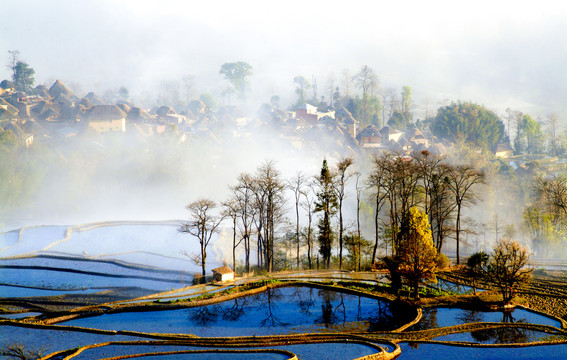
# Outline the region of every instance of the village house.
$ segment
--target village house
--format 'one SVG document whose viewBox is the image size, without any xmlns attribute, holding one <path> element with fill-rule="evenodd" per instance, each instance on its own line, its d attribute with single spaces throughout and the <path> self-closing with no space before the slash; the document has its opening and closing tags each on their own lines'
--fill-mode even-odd
<svg viewBox="0 0 567 360">
<path fill-rule="evenodd" d="M 225 266 L 220 267 L 212 270 L 213 274 L 213 281 L 218 282 L 216 281 L 221 282 L 230 281 L 234 280 L 234 271 L 229 267 L 225 265 Z"/>
<path fill-rule="evenodd" d="M 377 128 L 373 125 L 369 125 L 359 133 L 356 137 L 361 147 L 365 148 L 366 147 L 380 147 L 382 144 L 382 137 L 380 133 Z"/>
<path fill-rule="evenodd" d="M 125 132 L 126 116 L 127 116 L 117 105 L 96 105 L 88 110 L 85 117 L 89 128 L 94 130 L 99 133 L 112 132 Z"/>
<path fill-rule="evenodd" d="M 405 132 L 403 136 L 406 139 L 410 142 L 412 147 L 415 149 L 419 146 L 417 145 L 422 145 L 426 148 L 430 146 L 430 140 L 426 138 L 421 130 L 417 128 L 412 128 Z"/>
<path fill-rule="evenodd" d="M 403 133 L 399 131 L 394 129 L 388 125 L 382 127 L 379 131 L 384 140 L 390 141 L 394 141 L 398 142 L 403 134 Z"/>
<path fill-rule="evenodd" d="M 357 128 L 358 122 L 352 115 L 345 107 L 343 107 L 336 111 L 336 112 L 335 116 L 338 121 L 341 122 L 351 136 L 356 139 L 357 137 Z"/>
<path fill-rule="evenodd" d="M 308 123 L 312 125 L 316 125 L 320 119 L 325 117 L 329 117 L 333 119 L 335 118 L 335 111 L 319 112 L 317 107 L 306 103 L 298 107 L 295 112 L 297 117 L 304 120 Z"/>
<path fill-rule="evenodd" d="M 514 153 L 514 151 L 510 146 L 509 144 L 497 144 L 495 151 L 495 156 L 498 157 L 506 159 L 512 157 Z"/>
</svg>

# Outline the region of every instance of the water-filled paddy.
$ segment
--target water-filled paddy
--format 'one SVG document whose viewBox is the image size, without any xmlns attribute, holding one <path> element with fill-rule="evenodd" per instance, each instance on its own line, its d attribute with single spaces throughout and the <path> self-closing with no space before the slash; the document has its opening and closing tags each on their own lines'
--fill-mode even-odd
<svg viewBox="0 0 567 360">
<path fill-rule="evenodd" d="M 136 313 L 116 313 L 68 321 L 61 324 L 101 329 L 126 330 L 146 332 L 195 334 L 199 336 L 236 336 L 298 333 L 328 331 L 347 331 L 351 330 L 364 331 L 393 330 L 416 318 L 416 312 L 405 309 L 395 309 L 390 302 L 333 291 L 304 287 L 286 287 L 269 290 L 259 294 L 240 298 L 212 305 L 194 308 Z"/>
<path fill-rule="evenodd" d="M 0 267 L 44 268 L 60 268 L 69 269 L 86 272 L 93 272 L 117 275 L 135 276 L 142 277 L 158 277 L 162 279 L 174 280 L 187 279 L 187 277 L 193 277 L 193 275 L 183 271 L 172 271 L 130 263 L 96 259 L 90 259 L 82 257 L 55 256 L 51 255 L 35 255 L 37 256 L 10 258 L 0 258 Z"/>
<path fill-rule="evenodd" d="M 402 350 L 399 360 L 460 360 L 464 359 L 487 360 L 508 360 L 512 359 L 517 360 L 562 360 L 566 358 L 567 350 L 567 344 L 520 347 L 494 347 L 490 348 L 482 347 L 469 347 L 445 345 L 439 344 L 401 343 L 400 346 Z"/>
<path fill-rule="evenodd" d="M 205 352 L 203 353 L 177 354 L 161 355 L 141 355 L 138 357 L 133 357 L 133 359 L 154 360 L 170 360 L 187 359 L 189 358 L 193 360 L 248 360 L 252 358 L 260 360 L 286 360 L 291 357 L 283 354 L 266 352 L 256 352 L 252 354 L 246 353 L 235 353 L 229 352 L 225 353 L 211 352 Z"/>
<path fill-rule="evenodd" d="M 539 341 L 546 341 L 567 340 L 567 336 L 539 331 L 518 327 L 501 327 L 503 328 L 482 329 L 470 332 L 458 333 L 437 337 L 433 340 L 446 341 L 470 342 L 486 344 L 500 344 L 523 343 Z"/>
<path fill-rule="evenodd" d="M 420 321 L 408 329 L 411 331 L 418 330 L 422 330 L 440 327 L 445 327 L 468 323 L 485 322 L 525 323 L 547 325 L 557 327 L 561 326 L 560 322 L 550 317 L 546 316 L 527 310 L 518 308 L 511 311 L 486 311 L 468 310 L 457 308 L 429 308 L 423 309 L 423 315 Z"/>
<path fill-rule="evenodd" d="M 101 291 L 101 289 L 89 289 L 77 288 L 73 289 L 57 288 L 56 289 L 46 288 L 24 287 L 5 285 L 0 285 L 0 297 L 10 298 L 31 297 L 60 296 L 59 295 L 84 293 L 82 294 L 95 293 Z"/>
<path fill-rule="evenodd" d="M 90 258 L 119 260 L 159 267 L 165 263 L 169 269 L 184 271 L 196 272 L 200 270 L 199 266 L 192 263 L 184 256 L 183 252 L 191 253 L 198 250 L 198 242 L 189 242 L 187 236 L 177 231 L 180 221 L 166 221 L 164 222 L 125 222 L 119 223 L 113 222 L 88 224 L 77 226 L 44 226 L 28 227 L 8 232 L 0 233 L 0 257 L 5 257 L 36 254 L 44 254 L 86 257 Z M 214 242 L 209 250 L 209 269 L 222 265 L 221 249 L 217 249 Z"/>
<path fill-rule="evenodd" d="M 436 289 L 449 292 L 455 294 L 470 294 L 474 292 L 474 289 L 470 286 L 459 284 L 442 279 L 438 279 L 437 284 L 433 284 L 429 287 Z"/>
<path fill-rule="evenodd" d="M 0 240 L 0 256 L 4 257 L 23 254 L 35 253 L 55 242 L 60 240 L 65 237 L 66 226 L 37 226 L 35 227 L 29 227 L 1 234 L 5 240 Z"/>
<path fill-rule="evenodd" d="M 37 316 L 42 314 L 43 313 L 35 312 L 20 312 L 22 313 L 18 313 L 8 314 L 0 313 L 0 318 L 11 319 L 21 319 L 27 317 L 32 317 Z"/>
<path fill-rule="evenodd" d="M 261 350 L 270 349 L 275 349 L 286 350 L 298 355 L 301 360 L 316 360 L 320 359 L 335 360 L 351 359 L 377 353 L 381 350 L 367 345 L 355 343 L 316 343 L 314 344 L 288 345 L 286 346 L 271 346 L 264 348 L 237 348 L 240 349 L 257 349 Z M 80 360 L 87 359 L 97 359 L 105 357 L 124 356 L 124 355 L 157 352 L 185 350 L 195 350 L 208 349 L 203 347 L 183 346 L 177 346 L 169 345 L 165 346 L 147 345 L 112 345 L 103 347 L 86 350 L 74 359 Z M 143 359 L 154 358 L 159 360 L 168 359 L 185 359 L 187 358 L 203 360 L 226 359 L 287 359 L 288 357 L 278 354 L 261 352 L 252 354 L 239 354 L 235 353 L 229 354 L 216 353 L 202 354 L 184 354 L 161 356 L 155 356 L 143 357 Z"/>
<path fill-rule="evenodd" d="M 28 328 L 24 327 L 9 325 L 0 325 L 0 348 L 17 343 L 24 345 L 28 349 L 33 349 L 37 350 L 43 348 L 46 354 L 80 346 L 111 341 L 122 341 L 147 340 L 142 338 L 118 335 L 105 335 L 71 331 L 61 331 L 49 329 Z"/>
<path fill-rule="evenodd" d="M 164 291 L 185 286 L 188 284 L 181 280 L 160 279 L 154 275 L 153 279 L 124 275 L 93 272 L 72 272 L 65 269 L 49 268 L 5 268 L 0 267 L 0 278 L 4 285 L 18 285 L 25 287 L 67 291 L 71 290 L 104 289 L 119 287 L 138 287 L 156 291 Z M 15 297 L 13 289 L 8 286 L 0 293 L 0 297 Z M 21 296 L 35 296 L 29 294 Z M 19 289 L 20 293 L 25 290 Z M 190 284 L 193 279 L 189 279 Z"/>
</svg>

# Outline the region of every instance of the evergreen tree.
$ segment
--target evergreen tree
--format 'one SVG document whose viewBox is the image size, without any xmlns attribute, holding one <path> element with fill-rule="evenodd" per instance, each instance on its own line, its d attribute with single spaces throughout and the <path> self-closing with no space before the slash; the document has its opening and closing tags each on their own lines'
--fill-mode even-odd
<svg viewBox="0 0 567 360">
<path fill-rule="evenodd" d="M 322 256 L 325 267 L 329 269 L 331 254 L 332 243 L 334 237 L 331 224 L 331 217 L 336 213 L 338 206 L 337 197 L 333 187 L 333 177 L 328 168 L 327 161 L 323 160 L 320 176 L 316 178 L 320 190 L 317 194 L 317 201 L 315 205 L 315 212 L 322 212 L 323 215 L 319 222 L 318 228 L 319 232 L 318 238 L 320 246 L 319 252 Z"/>
<path fill-rule="evenodd" d="M 464 103 L 459 102 L 440 108 L 431 127 L 433 135 L 453 141 L 461 139 L 481 147 L 486 147 L 490 148 L 501 142 L 504 136 L 504 123 L 499 119 L 498 115 L 482 106 L 468 102 Z"/>
<path fill-rule="evenodd" d="M 33 68 L 32 68 L 26 63 L 22 61 L 18 61 L 13 69 L 13 80 L 18 91 L 29 92 L 32 88 L 35 80 L 34 78 L 35 72 Z"/>
</svg>

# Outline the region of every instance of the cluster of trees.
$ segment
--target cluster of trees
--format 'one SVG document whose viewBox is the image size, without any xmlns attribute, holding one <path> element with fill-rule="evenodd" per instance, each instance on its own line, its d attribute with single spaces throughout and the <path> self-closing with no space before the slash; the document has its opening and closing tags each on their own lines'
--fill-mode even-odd
<svg viewBox="0 0 567 360">
<path fill-rule="evenodd" d="M 455 237 L 457 262 L 460 263 L 460 249 L 463 212 L 464 208 L 475 203 L 478 197 L 477 185 L 484 183 L 484 174 L 467 165 L 451 165 L 443 157 L 424 151 L 415 153 L 410 156 L 401 156 L 395 153 L 385 153 L 373 159 L 373 167 L 368 179 L 368 185 L 373 194 L 375 214 L 375 240 L 372 259 L 375 262 L 380 236 L 384 234 L 384 245 L 391 248 L 391 256 L 397 256 L 401 247 L 401 238 L 409 223 L 409 217 L 411 207 L 418 207 L 426 213 L 437 252 L 441 252 L 446 238 Z"/>
<path fill-rule="evenodd" d="M 194 235 L 200 243 L 201 254 L 197 256 L 197 262 L 202 265 L 203 275 L 205 274 L 206 248 L 220 221 L 228 217 L 232 218 L 233 230 L 233 267 L 236 262 L 236 248 L 242 244 L 244 247 L 246 272 L 250 272 L 250 265 L 253 236 L 256 237 L 257 265 L 271 272 L 274 268 L 274 246 L 278 230 L 281 226 L 284 214 L 286 183 L 272 161 L 267 161 L 260 165 L 254 175 L 246 173 L 241 174 L 238 178 L 238 183 L 230 188 L 231 192 L 230 198 L 222 204 L 224 210 L 219 214 L 211 214 L 217 205 L 214 201 L 202 199 L 188 205 L 187 208 L 190 212 L 190 221 L 182 225 L 179 230 Z M 201 205 L 206 203 L 206 207 Z"/>
<path fill-rule="evenodd" d="M 491 255 L 484 252 L 479 252 L 470 256 L 467 262 L 467 266 L 476 292 L 476 281 L 480 278 L 495 285 L 501 292 L 504 304 L 508 304 L 513 299 L 517 292 L 519 287 L 527 283 L 531 278 L 531 269 L 527 267 L 530 256 L 528 249 L 517 242 L 508 238 L 497 241 L 494 247 Z"/>
<path fill-rule="evenodd" d="M 207 199 L 207 216 L 202 216 L 196 210 L 206 200 L 199 200 L 188 205 L 191 220 L 179 230 L 193 234 L 199 241 L 202 248 L 198 263 L 204 266 L 208 241 L 222 218 L 232 219 L 233 239 L 233 266 L 236 265 L 236 251 L 239 246 L 244 248 L 244 270 L 250 272 L 252 248 L 256 248 L 256 264 L 267 271 L 274 271 L 279 247 L 287 240 L 296 246 L 296 267 L 301 268 L 301 258 L 306 259 L 305 267 L 313 268 L 315 257 L 313 253 L 317 241 L 323 267 L 331 267 L 333 245 L 337 246 L 338 267 L 342 269 L 347 258 L 352 269 L 361 269 L 363 253 L 372 253 L 367 259 L 371 264 L 377 262 L 379 248 L 394 258 L 410 256 L 403 252 L 412 247 L 407 242 L 415 237 L 417 223 L 421 228 L 427 223 L 427 231 L 420 229 L 420 239 L 425 237 L 431 241 L 432 254 L 441 254 L 446 238 L 453 237 L 457 242 L 457 262 L 460 262 L 459 244 L 461 240 L 463 209 L 474 203 L 477 197 L 476 186 L 484 182 L 484 175 L 469 166 L 448 164 L 442 157 L 425 152 L 405 156 L 390 153 L 374 156 L 372 168 L 363 183 L 363 176 L 353 169 L 354 160 L 348 157 L 340 160 L 333 168 L 324 160 L 319 175 L 312 177 L 299 173 L 292 179 L 284 180 L 272 161 L 267 161 L 260 165 L 255 174 L 242 173 L 238 178 L 236 185 L 230 187 L 231 196 L 222 205 L 222 211 L 217 211 L 216 217 L 210 214 L 216 204 Z M 356 224 L 347 228 L 343 214 L 344 201 L 348 194 L 346 189 L 355 180 L 356 199 Z M 361 210 L 374 213 L 374 241 L 370 242 L 361 235 Z M 293 194 L 295 218 L 295 230 L 286 218 L 287 210 L 287 191 Z M 304 220 L 305 226 L 300 227 L 300 207 L 306 215 Z M 365 210 L 363 197 L 371 199 L 370 204 Z M 314 228 L 315 216 L 318 216 L 318 226 Z M 422 215 L 426 222 L 415 220 Z M 425 249 L 422 243 L 415 249 Z M 419 215 L 411 211 L 420 211 Z"/>
<path fill-rule="evenodd" d="M 337 109 L 343 105 L 359 122 L 362 127 L 372 124 L 381 128 L 387 123 L 397 129 L 406 129 L 412 122 L 413 117 L 412 110 L 412 91 L 410 86 L 403 86 L 400 94 L 396 89 L 390 88 L 381 89 L 378 76 L 374 70 L 365 64 L 358 72 L 353 75 L 347 70 L 343 71 L 342 76 L 341 86 L 337 85 L 334 75 L 329 75 L 327 86 L 328 92 L 327 101 L 325 95 L 318 96 L 317 77 L 313 75 L 311 81 L 300 75 L 294 77 L 293 81 L 296 86 L 295 91 L 297 102 L 291 107 L 294 108 L 307 102 L 324 110 L 331 108 Z M 356 95 L 352 90 L 358 90 Z"/>
<path fill-rule="evenodd" d="M 555 254 L 561 253 L 567 233 L 567 178 L 563 175 L 552 175 L 548 176 L 538 176 L 533 179 L 532 184 L 531 198 L 532 202 L 524 208 L 523 217 L 523 224 L 531 240 L 535 252 L 540 256 L 552 256 Z"/>
</svg>

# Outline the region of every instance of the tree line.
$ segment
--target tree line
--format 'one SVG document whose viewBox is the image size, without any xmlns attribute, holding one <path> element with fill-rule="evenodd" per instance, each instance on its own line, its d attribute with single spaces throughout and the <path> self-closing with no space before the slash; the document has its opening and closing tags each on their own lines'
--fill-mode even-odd
<svg viewBox="0 0 567 360">
<path fill-rule="evenodd" d="M 257 168 L 255 173 L 242 173 L 237 178 L 236 184 L 230 187 L 230 197 L 219 205 L 209 199 L 200 199 L 188 205 L 190 221 L 185 223 L 179 230 L 193 235 L 200 241 L 201 251 L 198 261 L 205 274 L 206 248 L 220 221 L 230 220 L 232 231 L 232 266 L 237 265 L 236 252 L 239 247 L 243 249 L 244 257 L 243 271 L 250 273 L 254 256 L 259 268 L 271 271 L 282 267 L 277 264 L 278 252 L 286 243 L 293 244 L 295 268 L 332 267 L 334 245 L 336 250 L 337 268 L 361 269 L 363 256 L 367 253 L 366 264 L 375 264 L 381 255 L 397 256 L 403 252 L 405 237 L 410 231 L 412 207 L 418 209 L 425 215 L 436 253 L 442 253 L 445 243 L 451 239 L 455 241 L 457 260 L 460 264 L 460 248 L 463 230 L 462 220 L 464 209 L 474 204 L 478 198 L 478 186 L 485 182 L 484 174 L 470 166 L 450 164 L 444 157 L 424 151 L 409 156 L 396 153 L 385 153 L 373 156 L 370 168 L 364 175 L 352 157 L 345 157 L 331 167 L 325 159 L 318 175 L 312 177 L 299 172 L 292 179 L 284 179 L 273 161 L 266 161 Z M 356 224 L 347 224 L 343 213 L 346 198 L 354 195 L 356 202 Z M 373 213 L 373 241 L 365 239 L 361 227 L 361 212 Z M 290 197 L 294 216 L 293 222 L 287 217 Z M 347 188 L 354 190 L 353 195 Z"/>
</svg>

